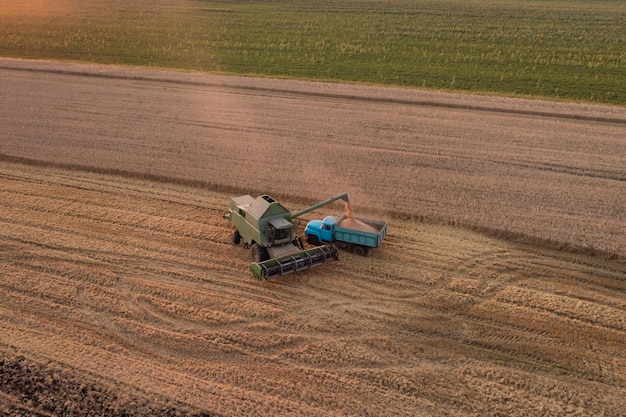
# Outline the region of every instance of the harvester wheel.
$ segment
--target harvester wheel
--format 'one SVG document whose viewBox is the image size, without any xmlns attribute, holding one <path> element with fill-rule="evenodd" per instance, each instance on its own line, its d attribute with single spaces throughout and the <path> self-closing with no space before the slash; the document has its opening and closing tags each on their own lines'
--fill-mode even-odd
<svg viewBox="0 0 626 417">
<path fill-rule="evenodd" d="M 312 245 L 317 246 L 321 243 L 316 235 L 308 235 L 307 238 L 307 242 Z"/>
<path fill-rule="evenodd" d="M 258 263 L 261 262 L 265 261 L 269 259 L 269 255 L 268 254 L 267 249 L 261 246 L 256 243 L 253 243 L 250 248 L 251 258 L 253 261 Z"/>
<path fill-rule="evenodd" d="M 233 232 L 232 239 L 233 244 L 236 245 L 240 244 L 241 240 L 240 232 L 238 230 L 234 230 Z"/>
<path fill-rule="evenodd" d="M 352 250 L 353 253 L 360 256 L 367 256 L 369 252 L 368 248 L 360 245 L 355 245 Z"/>
</svg>

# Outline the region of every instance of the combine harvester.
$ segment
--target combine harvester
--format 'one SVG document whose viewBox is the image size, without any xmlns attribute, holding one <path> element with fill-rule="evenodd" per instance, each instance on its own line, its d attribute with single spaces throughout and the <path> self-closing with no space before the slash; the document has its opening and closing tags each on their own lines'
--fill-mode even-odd
<svg viewBox="0 0 626 417">
<path fill-rule="evenodd" d="M 255 199 L 248 195 L 231 198 L 229 213 L 223 217 L 231 221 L 235 227 L 232 238 L 234 244 L 244 243 L 249 246 L 252 260 L 251 269 L 255 277 L 262 281 L 324 264 L 329 261 L 338 259 L 338 249 L 332 244 L 327 244 L 304 250 L 302 239 L 297 237 L 296 232 L 297 227 L 292 221 L 302 215 L 341 199 L 348 203 L 348 195 L 344 193 L 292 214 L 283 206 L 268 195 L 262 195 Z"/>
</svg>

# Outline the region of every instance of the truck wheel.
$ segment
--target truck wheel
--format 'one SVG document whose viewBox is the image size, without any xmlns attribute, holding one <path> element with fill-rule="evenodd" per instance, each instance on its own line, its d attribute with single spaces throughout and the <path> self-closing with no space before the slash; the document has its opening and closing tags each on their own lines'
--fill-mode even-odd
<svg viewBox="0 0 626 417">
<path fill-rule="evenodd" d="M 318 237 L 315 235 L 307 235 L 307 242 L 312 245 L 317 246 L 320 244 Z"/>
<path fill-rule="evenodd" d="M 355 245 L 352 250 L 353 253 L 360 256 L 367 256 L 369 252 L 368 248 L 360 245 Z"/>
<path fill-rule="evenodd" d="M 254 262 L 262 262 L 269 259 L 267 249 L 261 246 L 256 243 L 253 243 L 250 248 L 251 258 Z"/>
<path fill-rule="evenodd" d="M 233 232 L 232 239 L 233 244 L 236 245 L 240 244 L 241 240 L 241 238 L 240 234 L 238 230 L 234 230 Z"/>
</svg>

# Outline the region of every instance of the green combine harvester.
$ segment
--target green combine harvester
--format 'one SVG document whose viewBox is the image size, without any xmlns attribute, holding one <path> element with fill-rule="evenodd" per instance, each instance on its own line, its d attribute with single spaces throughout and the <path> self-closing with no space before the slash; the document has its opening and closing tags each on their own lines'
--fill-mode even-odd
<svg viewBox="0 0 626 417">
<path fill-rule="evenodd" d="M 283 206 L 268 195 L 262 195 L 255 199 L 248 195 L 231 198 L 229 213 L 223 217 L 232 222 L 235 229 L 232 236 L 233 243 L 237 245 L 244 244 L 249 247 L 252 260 L 251 269 L 255 277 L 262 281 L 324 264 L 329 261 L 338 259 L 338 249 L 332 244 L 321 245 L 310 249 L 305 249 L 301 238 L 297 237 L 296 231 L 297 227 L 293 222 L 297 217 L 338 200 L 349 202 L 347 194 L 345 193 L 319 203 L 293 214 Z"/>
</svg>

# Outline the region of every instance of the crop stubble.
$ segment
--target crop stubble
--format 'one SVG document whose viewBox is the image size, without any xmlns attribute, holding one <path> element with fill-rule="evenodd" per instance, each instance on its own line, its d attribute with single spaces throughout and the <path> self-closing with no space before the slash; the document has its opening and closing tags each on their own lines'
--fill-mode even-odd
<svg viewBox="0 0 626 417">
<path fill-rule="evenodd" d="M 513 121 L 486 111 L 480 121 L 463 119 L 466 112 L 443 107 L 448 118 L 400 105 L 378 116 L 383 106 L 373 98 L 353 104 L 351 87 L 320 85 L 305 101 L 288 89 L 254 85 L 229 91 L 228 86 L 197 84 L 193 74 L 190 84 L 165 82 L 152 89 L 150 80 L 125 76 L 85 85 L 73 75 L 71 88 L 59 73 L 45 72 L 45 88 L 24 89 L 7 108 L 0 166 L 0 299 L 0 371 L 5 389 L 0 397 L 0 410 L 89 414 L 109 410 L 108 414 L 190 414 L 205 412 L 220 415 L 569 415 L 619 415 L 626 406 L 626 345 L 623 248 L 623 122 L 579 122 L 575 117 L 533 117 L 523 108 L 513 109 Z M 341 261 L 262 285 L 248 274 L 248 252 L 231 246 L 229 225 L 222 217 L 232 190 L 278 193 L 281 201 L 294 210 L 344 190 L 353 197 L 357 215 L 389 216 L 390 233 L 383 246 L 367 259 L 342 253 Z M 419 223 L 406 218 L 436 219 L 437 214 L 450 221 L 537 237 L 573 245 L 581 232 L 567 225 L 582 225 L 592 247 L 618 256 L 613 260 L 498 239 L 435 223 Z M 64 163 L 99 172 L 113 170 L 127 175 L 114 176 L 57 168 Z M 600 118 L 621 120 L 622 110 L 599 109 Z M 315 212 L 315 217 L 343 210 L 334 206 Z M 34 166 L 7 162 L 28 157 Z M 172 182 L 141 181 L 140 174 Z M 203 184 L 204 188 L 179 185 L 181 180 Z M 597 117 L 593 107 L 586 115 L 588 121 Z M 10 88 L 20 88 L 20 72 Z M 490 107 L 487 97 L 477 104 Z"/>
<path fill-rule="evenodd" d="M 2 72 L 12 82 L 2 87 L 12 99 L 0 102 L 0 112 L 5 115 L 0 157 L 25 158 L 104 171 L 110 170 L 204 184 L 235 193 L 270 193 L 276 197 L 289 196 L 311 203 L 348 191 L 355 205 L 395 215 L 469 226 L 494 233 L 560 246 L 581 248 L 605 256 L 626 256 L 626 211 L 625 128 L 626 112 L 623 108 L 457 95 L 411 90 L 277 80 L 252 79 L 111 67 L 2 60 Z"/>
<path fill-rule="evenodd" d="M 256 282 L 247 271 L 248 251 L 231 246 L 228 223 L 221 218 L 229 195 L 200 188 L 67 170 L 2 162 L 0 166 L 0 246 L 2 285 L 0 348 L 4 357 L 2 376 L 19 376 L 15 369 L 27 369 L 65 383 L 62 405 L 79 410 L 93 406 L 86 389 L 108 399 L 113 409 L 139 414 L 149 406 L 182 414 L 208 412 L 220 415 L 457 415 L 476 414 L 619 415 L 625 405 L 626 382 L 624 270 L 620 263 L 510 243 L 450 227 L 391 219 L 391 233 L 383 246 L 367 259 L 343 253 L 339 262 L 267 283 Z M 44 400 L 26 402 L 24 389 L 4 394 L 0 407 L 47 411 Z M 297 210 L 302 203 L 286 200 L 285 205 Z M 321 211 L 321 215 L 342 209 L 333 207 Z"/>
</svg>

